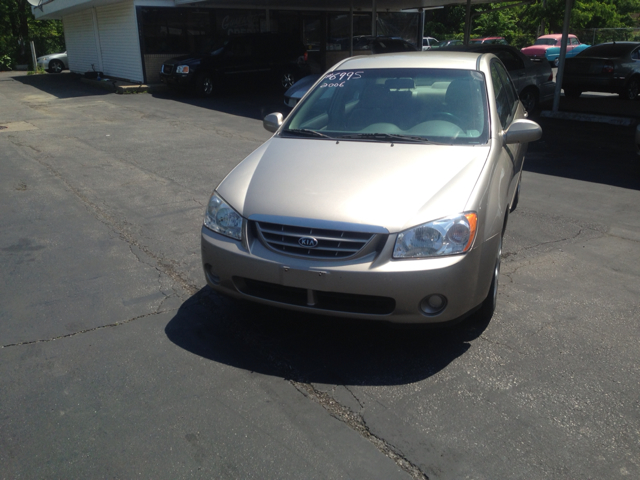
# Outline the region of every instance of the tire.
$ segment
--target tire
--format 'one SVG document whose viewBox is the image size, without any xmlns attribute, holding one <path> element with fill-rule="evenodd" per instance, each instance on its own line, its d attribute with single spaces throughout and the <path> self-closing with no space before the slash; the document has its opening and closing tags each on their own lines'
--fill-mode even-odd
<svg viewBox="0 0 640 480">
<path fill-rule="evenodd" d="M 521 180 L 520 180 L 517 187 L 516 193 L 510 208 L 509 212 L 511 213 L 515 211 L 518 205 L 521 186 Z"/>
<path fill-rule="evenodd" d="M 496 258 L 495 266 L 494 267 L 492 280 L 487 297 L 485 299 L 482 303 L 479 309 L 473 316 L 474 323 L 484 324 L 488 324 L 494 314 L 497 303 L 497 299 L 502 247 L 503 237 L 503 232 L 500 236 L 500 241 Z"/>
<path fill-rule="evenodd" d="M 295 74 L 292 70 L 288 69 L 282 71 L 278 76 L 278 86 L 284 91 L 288 90 L 292 85 L 296 82 L 297 78 Z"/>
<path fill-rule="evenodd" d="M 59 60 L 53 59 L 49 64 L 48 69 L 49 73 L 53 73 L 57 74 L 61 73 L 64 68 L 65 68 L 63 62 Z"/>
<path fill-rule="evenodd" d="M 214 80 L 212 74 L 204 73 L 199 75 L 196 79 L 196 91 L 199 96 L 204 97 L 209 97 L 213 94 L 214 88 Z"/>
<path fill-rule="evenodd" d="M 582 92 L 581 90 L 575 88 L 569 87 L 568 88 L 564 88 L 564 93 L 566 97 L 571 98 L 579 98 Z"/>
<path fill-rule="evenodd" d="M 630 79 L 620 94 L 620 98 L 626 100 L 635 100 L 640 92 L 640 77 L 636 76 Z"/>
<path fill-rule="evenodd" d="M 558 68 L 559 66 L 559 57 L 555 59 L 552 63 L 553 67 Z"/>
<path fill-rule="evenodd" d="M 520 95 L 520 99 L 526 111 L 530 114 L 536 113 L 538 106 L 538 97 L 539 99 L 538 92 L 533 88 L 528 86 Z"/>
</svg>

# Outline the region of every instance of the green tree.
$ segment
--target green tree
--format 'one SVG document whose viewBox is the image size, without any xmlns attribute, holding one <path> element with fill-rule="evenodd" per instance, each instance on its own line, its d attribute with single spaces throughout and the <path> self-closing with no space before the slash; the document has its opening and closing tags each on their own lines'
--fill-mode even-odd
<svg viewBox="0 0 640 480">
<path fill-rule="evenodd" d="M 611 28 L 632 27 L 635 21 L 631 14 L 640 12 L 640 0 L 576 0 L 572 8 L 570 24 L 570 29 Z M 521 27 L 525 29 L 535 29 L 544 20 L 545 33 L 562 33 L 566 0 L 546 0 L 522 7 L 522 17 Z"/>
<path fill-rule="evenodd" d="M 25 0 L 0 0 L 0 55 L 9 57 L 12 64 L 31 64 L 30 41 L 34 41 L 37 56 L 64 51 L 65 47 L 62 22 L 58 20 L 51 20 L 37 21 L 32 13 L 30 4 Z"/>
</svg>

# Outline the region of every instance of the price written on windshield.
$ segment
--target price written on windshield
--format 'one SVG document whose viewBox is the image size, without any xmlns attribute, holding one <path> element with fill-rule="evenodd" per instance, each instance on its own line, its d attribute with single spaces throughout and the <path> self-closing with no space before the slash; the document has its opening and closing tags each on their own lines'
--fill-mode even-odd
<svg viewBox="0 0 640 480">
<path fill-rule="evenodd" d="M 347 82 L 353 79 L 357 79 L 361 78 L 362 71 L 349 72 L 344 72 L 330 73 L 324 77 L 325 82 L 319 88 L 344 87 Z"/>
</svg>

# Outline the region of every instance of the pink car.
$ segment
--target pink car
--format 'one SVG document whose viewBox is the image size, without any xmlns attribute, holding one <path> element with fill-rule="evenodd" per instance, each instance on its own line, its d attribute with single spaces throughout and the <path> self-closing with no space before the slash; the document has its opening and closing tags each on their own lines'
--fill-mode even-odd
<svg viewBox="0 0 640 480">
<path fill-rule="evenodd" d="M 527 56 L 533 61 L 541 61 L 546 60 L 545 54 L 547 49 L 551 47 L 561 47 L 562 35 L 560 34 L 550 34 L 541 36 L 537 39 L 534 45 L 521 49 L 522 53 Z M 575 35 L 568 34 L 567 53 L 582 43 Z"/>
<path fill-rule="evenodd" d="M 472 44 L 495 44 L 508 45 L 508 43 L 504 37 L 484 37 L 482 38 L 475 38 L 470 40 L 469 43 Z"/>
</svg>

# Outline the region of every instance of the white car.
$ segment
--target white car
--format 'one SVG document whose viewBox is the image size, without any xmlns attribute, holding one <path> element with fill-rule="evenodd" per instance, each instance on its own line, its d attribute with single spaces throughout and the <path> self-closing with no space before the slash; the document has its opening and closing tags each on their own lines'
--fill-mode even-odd
<svg viewBox="0 0 640 480">
<path fill-rule="evenodd" d="M 432 37 L 423 37 L 423 43 L 422 50 L 424 51 L 429 50 L 435 45 L 439 43 L 439 42 L 436 38 Z"/>
<path fill-rule="evenodd" d="M 50 73 L 60 73 L 64 70 L 69 69 L 68 62 L 68 58 L 66 50 L 65 52 L 46 55 L 37 58 L 37 64 L 38 68 L 44 69 Z"/>
</svg>

